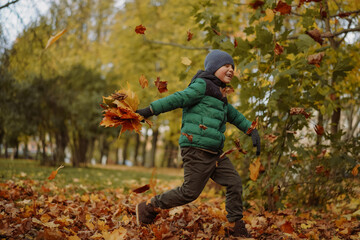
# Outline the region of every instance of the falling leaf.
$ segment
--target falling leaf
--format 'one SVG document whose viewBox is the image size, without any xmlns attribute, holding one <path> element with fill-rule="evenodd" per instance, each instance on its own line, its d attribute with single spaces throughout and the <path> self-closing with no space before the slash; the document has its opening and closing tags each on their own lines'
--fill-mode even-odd
<svg viewBox="0 0 360 240">
<path fill-rule="evenodd" d="M 324 130 L 323 126 L 319 125 L 315 125 L 314 129 L 318 136 L 319 135 L 323 135 L 324 134 Z"/>
<path fill-rule="evenodd" d="M 186 133 L 180 133 L 183 135 L 187 137 L 190 142 L 192 142 L 193 138 L 193 136 Z"/>
<path fill-rule="evenodd" d="M 157 87 L 159 92 L 162 93 L 168 91 L 167 86 L 167 81 L 160 81 L 160 77 L 157 77 L 157 80 L 155 82 L 155 86 Z"/>
<path fill-rule="evenodd" d="M 187 41 L 190 41 L 193 37 L 193 33 L 192 33 L 189 31 L 191 30 L 187 31 Z"/>
<path fill-rule="evenodd" d="M 131 191 L 137 193 L 142 193 L 150 189 L 150 185 L 148 184 L 147 184 L 143 186 L 135 189 Z"/>
<path fill-rule="evenodd" d="M 191 65 L 192 62 L 189 58 L 185 57 L 181 57 L 181 63 L 187 66 Z"/>
<path fill-rule="evenodd" d="M 280 226 L 281 231 L 285 233 L 291 234 L 295 231 L 294 230 L 290 222 L 288 221 L 285 222 L 285 223 Z"/>
<path fill-rule="evenodd" d="M 281 44 L 276 43 L 275 46 L 275 47 L 274 51 L 276 55 L 281 55 L 282 54 L 284 50 L 283 46 L 279 45 Z"/>
<path fill-rule="evenodd" d="M 204 125 L 200 124 L 199 127 L 204 130 L 206 130 L 208 128 Z"/>
<path fill-rule="evenodd" d="M 258 157 L 255 161 L 254 163 L 250 163 L 249 169 L 250 171 L 250 179 L 254 181 L 256 181 L 259 175 L 261 169 L 262 171 L 263 169 L 262 165 L 260 161 L 260 157 Z"/>
<path fill-rule="evenodd" d="M 293 107 L 295 108 L 291 108 L 290 111 L 290 115 L 300 115 L 300 114 L 305 116 L 305 118 L 308 118 L 312 115 L 308 113 L 307 113 L 304 108 L 303 108 Z"/>
<path fill-rule="evenodd" d="M 274 10 L 278 12 L 280 12 L 281 15 L 290 14 L 291 12 L 291 6 L 284 2 L 283 2 L 280 0 Z"/>
<path fill-rule="evenodd" d="M 266 15 L 267 16 L 263 17 L 263 21 L 265 21 L 272 22 L 274 18 L 275 14 L 274 15 L 274 10 L 270 9 L 266 9 L 265 13 Z"/>
<path fill-rule="evenodd" d="M 48 41 L 45 48 L 46 49 L 48 48 L 62 36 L 67 30 L 68 29 L 65 29 L 63 30 L 55 35 L 56 36 L 51 36 Z"/>
<path fill-rule="evenodd" d="M 258 123 L 258 116 L 252 123 L 250 127 L 248 129 L 246 133 L 247 135 L 251 134 L 252 131 L 257 127 Z"/>
<path fill-rule="evenodd" d="M 320 67 L 319 63 L 320 64 L 322 60 L 322 59 L 325 55 L 325 53 L 324 52 L 320 52 L 320 53 L 309 55 L 307 58 L 308 63 L 310 64 L 317 65 L 315 66 Z"/>
<path fill-rule="evenodd" d="M 234 42 L 234 47 L 235 49 L 238 45 L 237 39 L 235 37 Z"/>
<path fill-rule="evenodd" d="M 53 180 L 56 176 L 58 172 L 61 168 L 64 168 L 64 166 L 62 165 L 59 167 L 54 171 L 53 170 L 51 174 L 48 178 L 48 180 Z"/>
<path fill-rule="evenodd" d="M 143 88 L 148 87 L 148 81 L 144 75 L 142 74 L 139 79 L 139 82 L 142 88 L 145 89 Z"/>
<path fill-rule="evenodd" d="M 322 39 L 320 31 L 318 29 L 314 29 L 312 30 L 304 32 L 307 34 L 313 39 L 321 45 L 323 44 L 323 39 Z"/>
<path fill-rule="evenodd" d="M 260 7 L 264 5 L 264 1 L 257 0 L 249 4 L 254 10 L 255 10 Z"/>
<path fill-rule="evenodd" d="M 137 27 L 136 25 L 135 32 L 138 34 L 145 34 L 146 29 L 147 28 L 142 25 L 138 25 Z"/>
<path fill-rule="evenodd" d="M 352 172 L 351 172 L 354 177 L 357 176 L 358 172 L 358 168 L 360 167 L 360 164 L 357 164 L 352 170 Z"/>
</svg>

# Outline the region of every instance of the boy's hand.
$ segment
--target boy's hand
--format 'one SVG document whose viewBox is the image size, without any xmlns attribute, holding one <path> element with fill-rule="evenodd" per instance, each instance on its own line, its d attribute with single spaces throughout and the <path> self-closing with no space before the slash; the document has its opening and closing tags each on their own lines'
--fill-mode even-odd
<svg viewBox="0 0 360 240">
<path fill-rule="evenodd" d="M 154 115 L 150 107 L 150 106 L 142 109 L 140 109 L 136 110 L 136 114 L 137 113 L 144 117 L 145 118 L 146 118 L 150 117 Z"/>
<path fill-rule="evenodd" d="M 258 133 L 257 129 L 253 129 L 250 135 L 252 139 L 253 145 L 255 147 L 257 147 L 256 155 L 259 156 L 260 154 L 260 137 Z"/>
</svg>

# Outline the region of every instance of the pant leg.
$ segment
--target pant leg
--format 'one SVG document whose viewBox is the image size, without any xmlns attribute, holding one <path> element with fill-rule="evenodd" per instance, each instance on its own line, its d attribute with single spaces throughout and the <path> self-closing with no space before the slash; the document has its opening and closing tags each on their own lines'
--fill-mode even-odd
<svg viewBox="0 0 360 240">
<path fill-rule="evenodd" d="M 221 185 L 226 187 L 226 204 L 227 218 L 229 222 L 234 222 L 237 220 L 242 219 L 243 215 L 242 192 L 242 184 L 240 175 L 238 173 L 228 157 L 225 156 L 223 159 L 219 159 L 218 166 L 215 170 L 211 177 L 212 180 Z"/>
<path fill-rule="evenodd" d="M 184 165 L 184 181 L 182 186 L 173 189 L 156 196 L 152 199 L 152 203 L 157 207 L 164 209 L 168 209 L 174 207 L 183 205 L 191 202 L 197 199 L 200 194 L 204 188 L 207 182 L 214 171 L 216 167 L 216 155 L 197 149 L 189 147 L 191 148 L 185 148 L 181 150 L 181 154 L 183 159 Z"/>
</svg>

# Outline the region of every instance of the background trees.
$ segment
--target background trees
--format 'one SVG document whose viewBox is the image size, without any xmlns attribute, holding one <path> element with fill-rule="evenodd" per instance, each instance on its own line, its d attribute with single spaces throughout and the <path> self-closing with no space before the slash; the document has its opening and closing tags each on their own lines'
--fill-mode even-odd
<svg viewBox="0 0 360 240">
<path fill-rule="evenodd" d="M 104 129 L 97 126 L 101 120 L 101 97 L 128 86 L 137 93 L 140 100 L 140 107 L 145 107 L 154 100 L 185 88 L 196 71 L 203 68 L 203 61 L 209 49 L 220 48 L 232 54 L 236 63 L 236 77 L 232 83 L 235 93 L 229 96 L 229 100 L 251 121 L 259 116 L 259 127 L 263 141 L 261 162 L 266 170 L 260 177 L 261 181 L 248 181 L 245 193 L 248 197 L 262 197 L 264 203 L 271 209 L 282 206 L 284 201 L 300 195 L 290 194 L 299 191 L 305 204 L 321 204 L 334 199 L 341 193 L 351 193 L 352 184 L 343 185 L 343 180 L 352 176 L 352 171 L 359 162 L 359 37 L 358 32 L 360 5 L 356 0 L 336 1 L 329 0 L 285 1 L 167 1 L 125 1 L 121 7 L 117 8 L 114 1 L 53 1 L 49 12 L 25 28 L 10 48 L 1 53 L 0 138 L 4 155 L 9 147 L 17 148 L 19 144 L 34 140 L 38 145 L 39 154 L 44 164 L 60 164 L 70 151 L 73 166 L 86 165 L 93 157 L 99 162 L 105 156 L 110 162 L 123 163 L 126 159 L 138 164 L 149 166 L 174 166 L 180 127 L 181 110 L 153 117 L 154 126 L 150 130 L 144 124 L 142 136 L 127 133 L 118 139 L 118 129 Z M 234 138 L 240 138 L 243 148 L 250 152 L 246 155 L 232 156 L 244 178 L 248 180 L 248 167 L 255 159 L 250 139 L 229 125 L 226 148 L 232 147 Z M 50 48 L 44 50 L 48 37 L 66 28 L 67 32 Z M 153 83 L 158 78 L 168 83 L 168 92 L 160 94 Z M 143 90 L 137 81 L 143 74 L 150 82 L 149 88 Z M 140 23 L 147 28 L 145 35 L 138 35 L 133 31 Z M 186 66 L 182 62 L 183 57 L 189 58 L 192 62 Z"/>
</svg>

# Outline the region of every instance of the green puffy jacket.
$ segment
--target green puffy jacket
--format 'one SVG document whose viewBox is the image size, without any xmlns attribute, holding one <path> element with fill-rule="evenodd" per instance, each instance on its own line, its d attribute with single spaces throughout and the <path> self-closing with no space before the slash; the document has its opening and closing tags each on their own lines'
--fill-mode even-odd
<svg viewBox="0 0 360 240">
<path fill-rule="evenodd" d="M 178 108 L 183 108 L 181 135 L 179 141 L 180 147 L 186 147 L 190 146 L 209 150 L 214 152 L 218 152 L 223 149 L 225 138 L 224 133 L 226 129 L 226 121 L 234 125 L 239 129 L 245 133 L 252 123 L 247 119 L 230 104 L 220 91 L 220 87 L 225 87 L 226 85 L 220 81 L 217 77 L 204 71 L 199 71 L 194 77 L 189 85 L 185 90 L 177 92 L 173 94 L 153 102 L 150 105 L 153 112 L 156 115 Z M 186 135 L 191 135 L 192 139 L 187 137 Z"/>
</svg>

